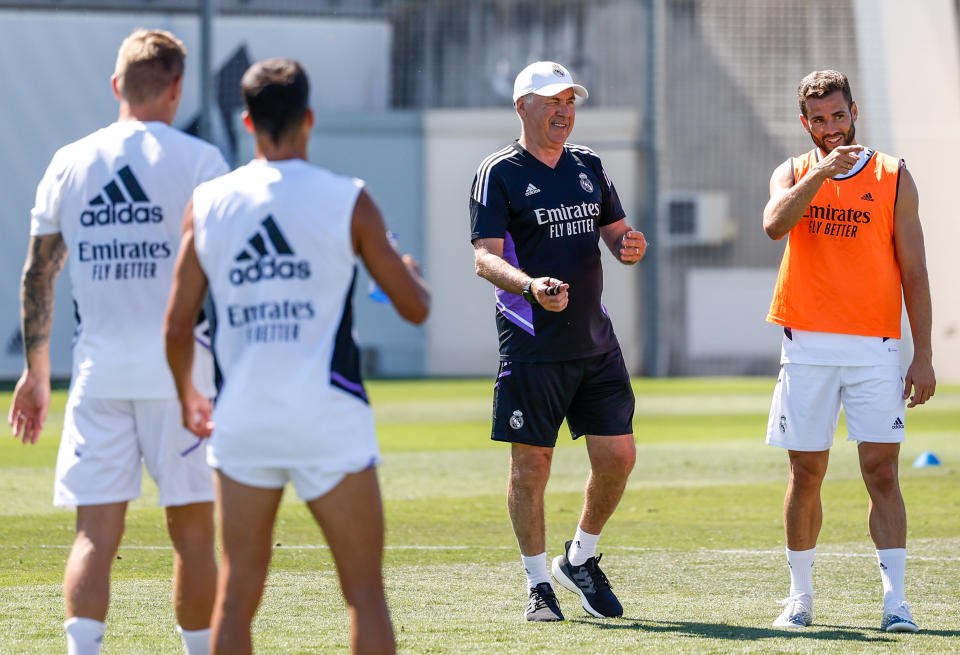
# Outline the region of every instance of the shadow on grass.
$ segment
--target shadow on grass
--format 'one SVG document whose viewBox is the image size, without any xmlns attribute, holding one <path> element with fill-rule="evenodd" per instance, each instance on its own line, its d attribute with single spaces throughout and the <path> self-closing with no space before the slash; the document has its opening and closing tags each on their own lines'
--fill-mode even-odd
<svg viewBox="0 0 960 655">
<path fill-rule="evenodd" d="M 567 619 L 571 623 L 589 624 L 604 630 L 632 630 L 655 633 L 672 633 L 680 636 L 703 637 L 725 640 L 756 640 L 774 638 L 801 638 L 815 640 L 864 642 L 869 643 L 894 643 L 900 640 L 896 637 L 881 631 L 877 628 L 860 628 L 848 626 L 828 625 L 815 625 L 802 631 L 744 626 L 721 623 L 706 623 L 682 621 L 662 621 L 625 618 L 616 621 L 583 619 Z M 922 630 L 920 634 L 946 637 L 960 636 L 960 630 Z"/>
</svg>

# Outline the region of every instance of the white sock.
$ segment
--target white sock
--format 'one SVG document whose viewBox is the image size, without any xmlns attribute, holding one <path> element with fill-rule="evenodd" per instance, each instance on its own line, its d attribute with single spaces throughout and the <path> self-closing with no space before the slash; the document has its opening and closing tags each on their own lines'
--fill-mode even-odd
<svg viewBox="0 0 960 655">
<path fill-rule="evenodd" d="M 570 564 L 577 566 L 583 565 L 590 558 L 596 556 L 596 550 L 600 535 L 595 535 L 585 532 L 578 526 L 576 533 L 572 542 L 567 556 Z"/>
<path fill-rule="evenodd" d="M 548 570 L 546 552 L 532 556 L 521 556 L 527 579 L 527 591 L 541 583 L 546 582 L 552 584 Z"/>
<path fill-rule="evenodd" d="M 904 581 L 905 577 L 906 551 L 905 547 L 876 550 L 884 593 L 883 597 L 885 609 L 896 609 L 905 599 Z"/>
<path fill-rule="evenodd" d="M 211 631 L 209 627 L 204 629 L 192 630 L 186 630 L 178 625 L 177 630 L 181 635 L 184 645 L 186 655 L 209 655 L 210 651 L 210 639 Z"/>
<path fill-rule="evenodd" d="M 814 594 L 812 577 L 814 565 L 816 547 L 806 550 L 794 551 L 787 548 L 786 553 L 791 577 L 790 596 L 801 594 L 808 595 L 812 601 Z"/>
<path fill-rule="evenodd" d="M 105 629 L 105 624 L 98 620 L 82 617 L 71 617 L 64 622 L 64 628 L 66 632 L 67 644 L 67 655 L 99 655 L 101 645 Z"/>
</svg>

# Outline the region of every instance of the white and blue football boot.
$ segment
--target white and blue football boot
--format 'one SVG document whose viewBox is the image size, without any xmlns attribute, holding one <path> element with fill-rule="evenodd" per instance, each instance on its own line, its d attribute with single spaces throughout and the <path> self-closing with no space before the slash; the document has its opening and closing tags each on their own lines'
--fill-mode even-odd
<svg viewBox="0 0 960 655">
<path fill-rule="evenodd" d="M 807 627 L 813 622 L 813 600 L 808 594 L 796 594 L 778 602 L 785 607 L 780 616 L 772 623 L 773 627 L 796 629 Z"/>
</svg>

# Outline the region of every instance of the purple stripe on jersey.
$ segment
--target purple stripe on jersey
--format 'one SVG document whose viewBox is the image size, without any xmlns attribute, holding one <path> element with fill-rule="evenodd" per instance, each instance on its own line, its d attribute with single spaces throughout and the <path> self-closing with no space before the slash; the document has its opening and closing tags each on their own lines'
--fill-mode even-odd
<svg viewBox="0 0 960 655">
<path fill-rule="evenodd" d="M 501 314 L 509 321 L 531 335 L 535 336 L 535 331 L 532 322 L 532 307 L 522 297 L 497 289 L 496 293 L 498 298 L 497 307 Z"/>
<path fill-rule="evenodd" d="M 361 396 L 365 401 L 367 398 L 363 385 L 351 381 L 335 371 L 331 371 L 330 377 L 332 382 L 339 386 L 341 386 Z"/>
<path fill-rule="evenodd" d="M 533 326 L 533 307 L 519 295 L 497 288 L 495 292 L 501 314 L 507 319 L 531 335 L 536 335 Z M 509 232 L 505 232 L 502 258 L 513 266 L 520 268 L 513 239 Z"/>
<path fill-rule="evenodd" d="M 195 337 L 195 342 L 205 349 L 209 352 L 212 352 L 211 344 L 202 339 L 198 337 Z"/>
<path fill-rule="evenodd" d="M 609 316 L 608 311 L 604 304 L 601 301 L 601 307 L 602 311 L 605 316 Z"/>
<path fill-rule="evenodd" d="M 504 240 L 502 258 L 515 267 L 519 268 L 519 264 L 516 252 L 515 244 L 511 234 L 507 231 L 504 236 Z"/>
<path fill-rule="evenodd" d="M 497 377 L 498 380 L 503 377 L 506 376 L 511 375 L 512 371 L 502 371 Z"/>
<path fill-rule="evenodd" d="M 181 452 L 179 456 L 184 457 L 191 453 L 191 452 L 195 450 L 203 443 L 204 439 L 199 437 L 196 443 L 190 447 Z"/>
</svg>

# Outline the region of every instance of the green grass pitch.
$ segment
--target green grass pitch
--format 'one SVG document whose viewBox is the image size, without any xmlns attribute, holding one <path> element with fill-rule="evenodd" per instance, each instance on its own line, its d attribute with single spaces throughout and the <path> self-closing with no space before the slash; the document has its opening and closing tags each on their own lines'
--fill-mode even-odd
<svg viewBox="0 0 960 655">
<path fill-rule="evenodd" d="M 624 498 L 600 541 L 605 569 L 626 609 L 622 620 L 588 618 L 572 594 L 558 589 L 566 623 L 534 625 L 523 621 L 524 579 L 505 504 L 508 447 L 488 441 L 492 380 L 376 381 L 367 385 L 377 414 L 383 461 L 380 472 L 387 517 L 386 583 L 400 653 L 960 653 L 960 387 L 942 386 L 928 406 L 908 410 L 908 432 L 901 459 L 901 480 L 909 521 L 907 592 L 922 632 L 914 636 L 880 633 L 880 582 L 866 527 L 866 499 L 855 456 L 841 423 L 824 489 L 824 524 L 818 548 L 815 625 L 799 634 L 769 628 L 788 589 L 780 515 L 786 476 L 786 454 L 762 444 L 773 379 L 700 379 L 692 380 L 635 380 L 638 462 Z M 57 391 L 46 432 L 36 446 L 25 446 L 7 436 L 0 446 L 0 653 L 63 653 L 61 572 L 72 540 L 73 514 L 51 507 L 53 471 L 66 393 Z M 275 530 L 276 547 L 266 593 L 254 627 L 255 648 L 262 653 L 335 653 L 347 651 L 346 615 L 324 538 L 290 489 Z M 144 497 L 130 505 L 126 535 L 114 568 L 112 601 L 103 653 L 182 653 L 169 601 L 171 558 L 152 482 L 144 482 Z M 548 556 L 553 557 L 575 530 L 588 466 L 583 443 L 573 443 L 563 429 L 547 494 Z M 943 460 L 942 466 L 914 470 L 912 460 L 929 449 Z M 9 405 L 9 393 L 0 394 L 4 415 Z"/>
</svg>

